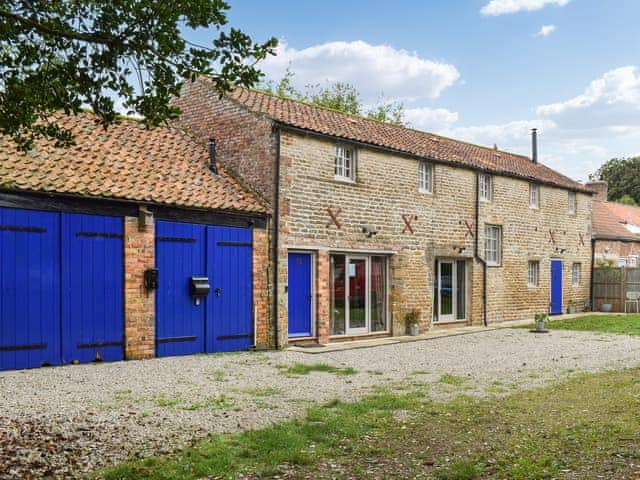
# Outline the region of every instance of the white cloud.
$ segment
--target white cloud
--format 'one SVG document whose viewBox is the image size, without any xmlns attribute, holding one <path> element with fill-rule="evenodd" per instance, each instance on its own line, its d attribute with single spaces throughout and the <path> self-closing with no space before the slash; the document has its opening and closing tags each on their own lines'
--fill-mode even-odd
<svg viewBox="0 0 640 480">
<path fill-rule="evenodd" d="M 431 132 L 441 131 L 450 128 L 459 118 L 458 113 L 442 108 L 433 108 L 424 107 L 420 108 L 409 108 L 405 109 L 405 119 L 410 127 Z"/>
<path fill-rule="evenodd" d="M 582 119 L 581 124 L 600 125 L 604 124 L 615 125 L 624 125 L 630 122 L 640 126 L 640 77 L 637 66 L 626 66 L 609 71 L 589 84 L 583 93 L 568 100 L 540 106 L 536 110 L 539 116 L 556 117 L 563 120 L 573 120 Z"/>
<path fill-rule="evenodd" d="M 558 28 L 554 25 L 543 25 L 539 31 L 535 34 L 535 36 L 542 37 L 546 37 L 555 31 Z"/>
<path fill-rule="evenodd" d="M 533 11 L 541 9 L 549 5 L 563 6 L 568 4 L 571 0 L 492 0 L 482 8 L 480 12 L 484 15 L 493 16 L 516 13 L 522 11 Z"/>
<path fill-rule="evenodd" d="M 420 58 L 416 53 L 383 45 L 371 45 L 363 41 L 344 42 L 337 41 L 317 45 L 299 50 L 290 47 L 283 41 L 278 48 L 276 56 L 270 57 L 261 63 L 260 67 L 270 79 L 277 80 L 283 77 L 288 66 L 294 74 L 292 81 L 296 87 L 301 88 L 309 84 L 341 81 L 352 84 L 358 88 L 364 102 L 368 104 L 375 103 L 382 94 L 390 100 L 410 101 L 423 98 L 438 98 L 446 88 L 451 86 L 461 77 L 455 66 L 441 61 Z"/>
</svg>

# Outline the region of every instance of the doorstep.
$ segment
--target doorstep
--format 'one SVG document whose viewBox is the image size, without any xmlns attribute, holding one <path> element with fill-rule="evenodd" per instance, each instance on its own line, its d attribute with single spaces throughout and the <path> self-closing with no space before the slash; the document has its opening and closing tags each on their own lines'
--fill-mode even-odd
<svg viewBox="0 0 640 480">
<path fill-rule="evenodd" d="M 504 322 L 491 323 L 488 327 L 480 326 L 470 326 L 465 324 L 465 326 L 436 329 L 432 329 L 424 333 L 417 336 L 398 336 L 348 341 L 332 342 L 324 345 L 318 344 L 309 344 L 302 346 L 289 346 L 286 350 L 312 354 L 318 354 L 331 352 L 364 348 L 370 348 L 379 346 L 413 342 L 431 340 L 440 338 L 473 334 L 515 327 L 534 323 L 534 319 L 526 319 Z M 586 312 L 581 313 L 552 316 L 549 321 L 565 319 L 591 315 L 601 315 L 597 312 Z"/>
</svg>

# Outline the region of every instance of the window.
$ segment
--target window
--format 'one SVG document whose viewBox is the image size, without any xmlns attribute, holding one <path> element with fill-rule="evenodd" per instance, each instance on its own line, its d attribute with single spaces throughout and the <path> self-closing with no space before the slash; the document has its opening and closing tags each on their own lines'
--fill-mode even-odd
<svg viewBox="0 0 640 480">
<path fill-rule="evenodd" d="M 479 196 L 481 201 L 490 202 L 492 199 L 492 177 L 487 174 L 479 174 L 478 180 L 479 182 Z"/>
<path fill-rule="evenodd" d="M 433 165 L 429 163 L 425 162 L 420 162 L 419 167 L 419 191 L 422 193 L 433 193 Z"/>
<path fill-rule="evenodd" d="M 576 212 L 576 193 L 574 192 L 568 192 L 568 213 L 571 214 L 575 214 Z"/>
<path fill-rule="evenodd" d="M 501 264 L 501 226 L 487 225 L 485 227 L 485 259 L 488 265 L 496 266 Z"/>
<path fill-rule="evenodd" d="M 540 193 L 540 189 L 539 185 L 535 184 L 530 184 L 530 194 L 529 198 L 530 202 L 530 208 L 536 209 L 539 208 Z"/>
<path fill-rule="evenodd" d="M 578 286 L 580 285 L 581 277 L 581 264 L 579 263 L 574 263 L 572 267 L 572 285 L 574 286 Z"/>
<path fill-rule="evenodd" d="M 335 148 L 334 174 L 336 179 L 342 180 L 353 181 L 355 180 L 355 149 L 346 146 L 338 145 Z"/>
<path fill-rule="evenodd" d="M 528 287 L 537 287 L 539 284 L 539 261 L 529 261 L 528 266 Z"/>
<path fill-rule="evenodd" d="M 630 256 L 629 261 L 629 266 L 634 268 L 637 267 L 637 263 L 638 257 L 634 255 L 635 256 Z"/>
</svg>

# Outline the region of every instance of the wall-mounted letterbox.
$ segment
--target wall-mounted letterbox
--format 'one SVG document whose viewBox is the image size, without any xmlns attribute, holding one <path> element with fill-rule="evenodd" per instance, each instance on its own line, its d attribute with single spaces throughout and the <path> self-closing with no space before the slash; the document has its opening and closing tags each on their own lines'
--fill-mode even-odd
<svg viewBox="0 0 640 480">
<path fill-rule="evenodd" d="M 145 288 L 149 290 L 153 290 L 158 289 L 159 285 L 159 270 L 156 268 L 149 268 L 144 271 L 144 284 Z"/>
<path fill-rule="evenodd" d="M 190 277 L 190 294 L 194 299 L 196 305 L 199 305 L 201 298 L 206 297 L 209 293 L 211 288 L 210 286 L 208 277 Z"/>
</svg>

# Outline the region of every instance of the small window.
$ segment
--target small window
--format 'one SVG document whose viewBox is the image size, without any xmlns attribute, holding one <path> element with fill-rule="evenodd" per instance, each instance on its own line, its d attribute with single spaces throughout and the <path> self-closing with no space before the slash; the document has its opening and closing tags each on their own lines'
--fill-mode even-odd
<svg viewBox="0 0 640 480">
<path fill-rule="evenodd" d="M 334 174 L 336 179 L 340 180 L 355 181 L 355 149 L 346 146 L 338 145 L 335 148 Z"/>
<path fill-rule="evenodd" d="M 574 263 L 572 267 L 572 285 L 575 286 L 579 286 L 581 281 L 581 264 L 579 263 Z"/>
<path fill-rule="evenodd" d="M 576 212 L 576 203 L 577 201 L 575 192 L 568 192 L 568 213 L 571 214 L 575 214 Z"/>
<path fill-rule="evenodd" d="M 528 287 L 537 287 L 539 284 L 539 261 L 529 261 L 528 266 Z"/>
<path fill-rule="evenodd" d="M 530 197 L 529 195 L 530 204 L 530 208 L 535 209 L 539 208 L 540 193 L 540 189 L 539 185 L 535 184 L 531 184 L 529 185 L 529 189 Z"/>
<path fill-rule="evenodd" d="M 479 186 L 479 197 L 481 201 L 490 202 L 492 199 L 492 177 L 487 174 L 479 174 L 478 178 Z"/>
<path fill-rule="evenodd" d="M 501 226 L 487 225 L 485 227 L 485 259 L 488 265 L 497 266 L 501 264 Z"/>
<path fill-rule="evenodd" d="M 637 259 L 638 261 L 638 257 L 634 255 L 635 256 L 630 256 L 629 261 L 629 266 L 634 268 L 637 267 L 638 264 Z"/>
<path fill-rule="evenodd" d="M 419 167 L 419 191 L 422 193 L 433 193 L 433 164 L 425 162 L 420 162 Z"/>
</svg>

